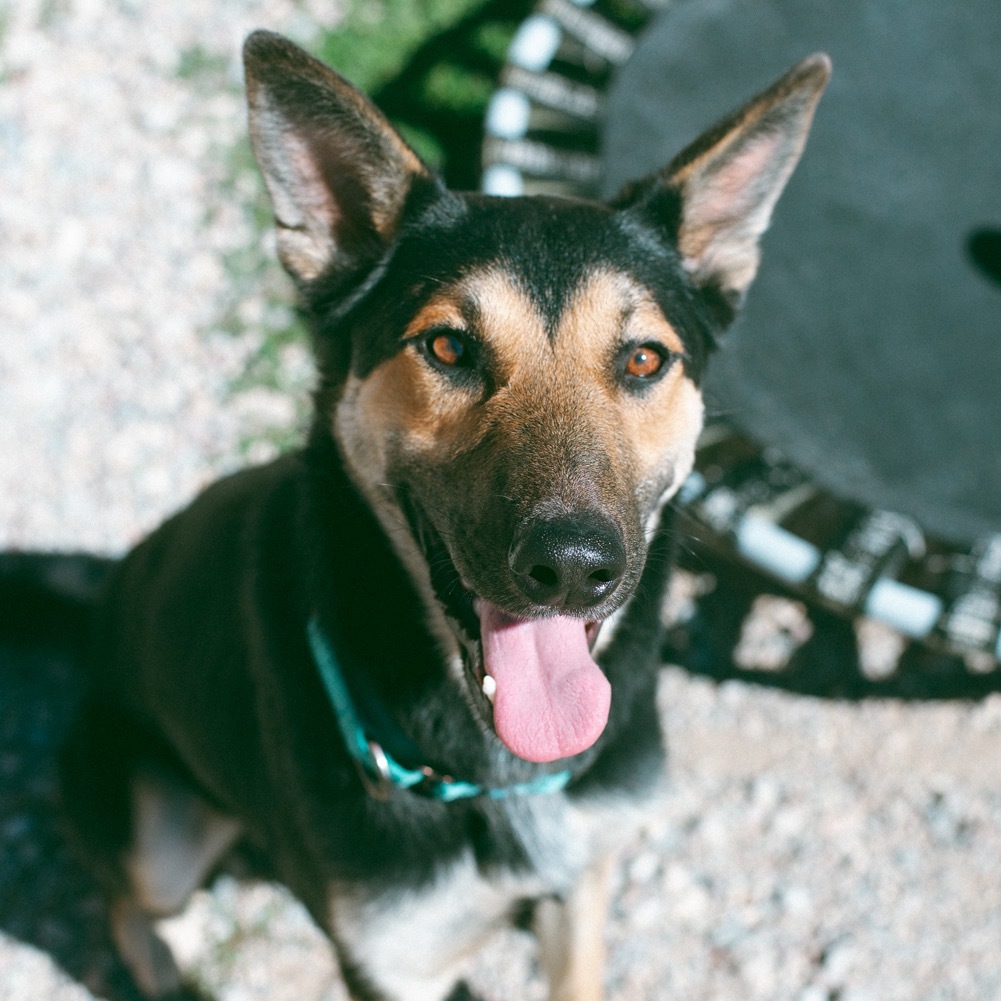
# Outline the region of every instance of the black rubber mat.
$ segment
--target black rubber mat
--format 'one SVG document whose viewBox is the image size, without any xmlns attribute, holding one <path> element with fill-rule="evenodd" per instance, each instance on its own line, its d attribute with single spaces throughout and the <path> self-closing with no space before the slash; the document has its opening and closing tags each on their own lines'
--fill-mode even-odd
<svg viewBox="0 0 1001 1001">
<path fill-rule="evenodd" d="M 911 514 L 930 532 L 959 543 L 1001 529 L 1001 4 L 994 0 L 950 4 L 932 0 L 680 0 L 655 17 L 611 87 L 603 144 L 607 194 L 642 173 L 657 169 L 686 142 L 808 53 L 825 49 L 834 60 L 834 79 L 820 106 L 808 149 L 780 204 L 765 243 L 763 266 L 742 318 L 717 360 L 709 388 L 710 406 L 732 417 L 759 441 L 778 447 L 820 483 L 843 497 Z"/>
</svg>

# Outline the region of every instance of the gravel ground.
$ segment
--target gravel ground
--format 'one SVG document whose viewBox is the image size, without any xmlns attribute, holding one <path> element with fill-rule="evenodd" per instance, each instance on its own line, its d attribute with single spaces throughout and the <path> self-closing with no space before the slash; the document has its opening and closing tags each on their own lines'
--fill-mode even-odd
<svg viewBox="0 0 1001 1001">
<path fill-rule="evenodd" d="M 268 452 L 265 430 L 294 425 L 297 409 L 274 388 L 235 393 L 232 388 L 260 348 L 263 330 L 288 316 L 274 265 L 265 279 L 240 253 L 268 254 L 252 223 L 260 187 L 235 155 L 244 129 L 236 52 L 247 29 L 266 25 L 308 42 L 314 24 L 336 24 L 337 4 L 288 0 L 119 0 L 0 0 L 0 548 L 68 547 L 118 553 L 220 471 Z M 615 1001 L 701 997 L 738 1001 L 987 1001 L 1001 997 L 1001 695 L 976 704 L 827 703 L 731 683 L 718 686 L 671 669 L 663 674 L 662 703 L 673 752 L 671 794 L 641 843 L 635 845 L 618 876 L 610 938 L 609 997 Z M 63 844 L 52 801 L 53 754 L 75 700 L 72 670 L 55 658 L 18 659 L 0 675 L 0 1001 L 134 1001 L 104 936 L 100 903 Z M 190 972 L 218 1001 L 342 1001 L 345 997 L 322 940 L 298 906 L 276 887 L 223 877 L 165 929 Z M 476 962 L 472 978 L 487 998 L 543 998 L 527 938 L 511 932 Z M 284 348 L 279 389 L 308 381 L 302 349 Z"/>
</svg>

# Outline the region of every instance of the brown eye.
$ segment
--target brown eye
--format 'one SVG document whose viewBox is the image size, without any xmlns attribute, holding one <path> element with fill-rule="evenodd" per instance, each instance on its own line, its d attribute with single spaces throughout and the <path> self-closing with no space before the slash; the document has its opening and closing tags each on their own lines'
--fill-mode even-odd
<svg viewBox="0 0 1001 1001">
<path fill-rule="evenodd" d="M 462 364 L 466 352 L 466 348 L 462 338 L 455 334 L 447 331 L 437 333 L 431 336 L 427 343 L 430 354 L 441 364 L 450 367 Z"/>
<path fill-rule="evenodd" d="M 641 345 L 632 350 L 626 361 L 625 374 L 630 377 L 640 379 L 648 379 L 658 374 L 664 365 L 665 357 L 660 351 L 650 345 Z"/>
</svg>

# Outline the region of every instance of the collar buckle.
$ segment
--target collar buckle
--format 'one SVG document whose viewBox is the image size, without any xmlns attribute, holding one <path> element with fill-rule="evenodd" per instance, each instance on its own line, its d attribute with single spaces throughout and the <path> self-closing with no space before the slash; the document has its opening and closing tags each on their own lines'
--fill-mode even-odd
<svg viewBox="0 0 1001 1001">
<path fill-rule="evenodd" d="M 380 744 L 368 738 L 366 742 L 368 754 L 368 761 L 358 757 L 354 758 L 355 764 L 362 783 L 368 794 L 374 799 L 381 802 L 389 801 L 394 785 L 388 758 Z"/>
</svg>

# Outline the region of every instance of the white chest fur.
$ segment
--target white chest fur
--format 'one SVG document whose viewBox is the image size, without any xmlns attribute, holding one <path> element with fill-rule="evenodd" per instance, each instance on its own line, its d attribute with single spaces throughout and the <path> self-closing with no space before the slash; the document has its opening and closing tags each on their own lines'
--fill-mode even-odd
<svg viewBox="0 0 1001 1001">
<path fill-rule="evenodd" d="M 650 801 L 617 796 L 581 800 L 562 794 L 516 797 L 499 803 L 522 846 L 530 865 L 520 870 L 481 871 L 471 849 L 441 868 L 431 882 L 415 889 L 388 890 L 377 896 L 364 896 L 356 889 L 333 893 L 331 903 L 331 924 L 334 934 L 350 956 L 389 997 L 418 1001 L 441 1001 L 462 973 L 465 962 L 491 934 L 508 923 L 519 900 L 552 896 L 569 897 L 581 876 L 617 852 L 637 835 L 650 808 Z"/>
</svg>

